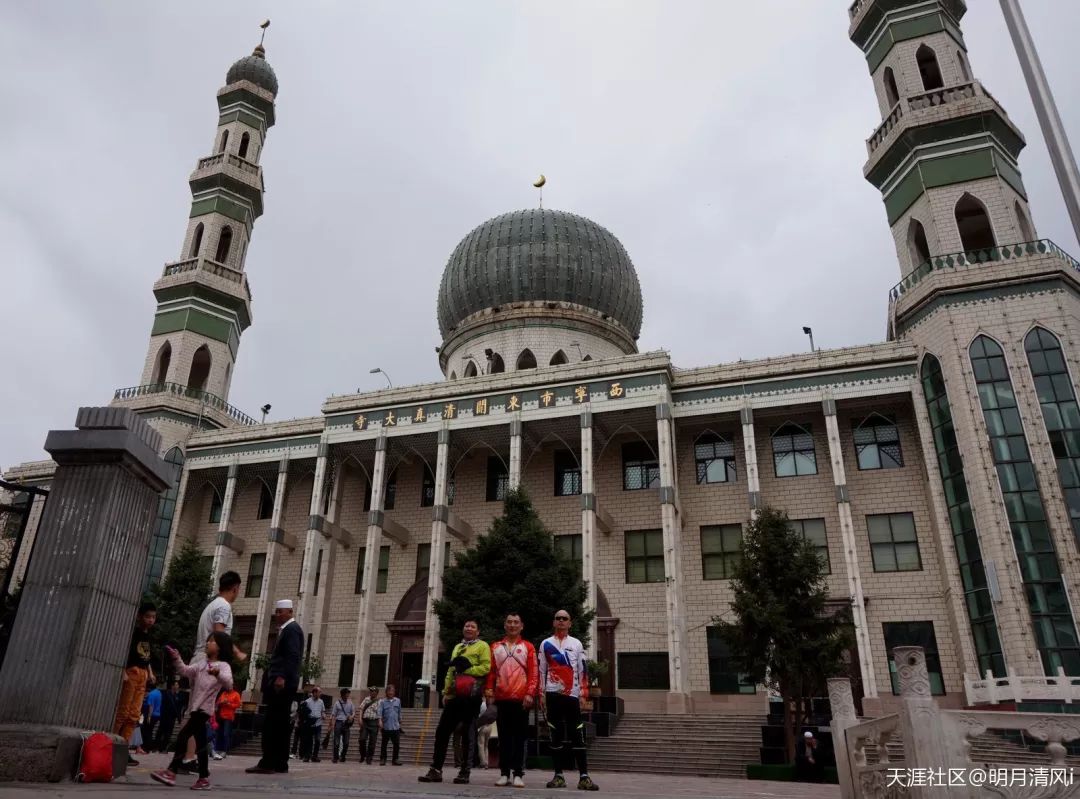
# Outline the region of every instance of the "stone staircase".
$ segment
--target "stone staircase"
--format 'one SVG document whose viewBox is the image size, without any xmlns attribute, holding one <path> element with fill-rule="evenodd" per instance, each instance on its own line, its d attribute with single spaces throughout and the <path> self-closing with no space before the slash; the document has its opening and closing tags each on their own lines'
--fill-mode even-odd
<svg viewBox="0 0 1080 799">
<path fill-rule="evenodd" d="M 1030 746 L 1008 739 L 1001 734 L 989 731 L 971 738 L 970 760 L 974 766 L 989 769 L 1009 766 L 1030 767 L 1048 767 L 1050 763 L 1049 755 L 1044 750 L 1040 751 L 1039 745 Z M 902 742 L 895 737 L 887 743 L 889 761 L 900 766 L 904 765 L 905 757 Z M 871 745 L 866 747 L 867 764 L 875 764 L 880 761 L 875 747 Z M 1080 769 L 1080 755 L 1066 755 L 1066 766 Z"/>
</svg>

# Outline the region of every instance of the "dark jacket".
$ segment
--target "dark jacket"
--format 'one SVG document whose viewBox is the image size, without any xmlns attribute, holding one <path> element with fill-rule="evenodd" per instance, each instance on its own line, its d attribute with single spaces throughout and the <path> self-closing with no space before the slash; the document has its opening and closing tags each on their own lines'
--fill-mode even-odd
<svg viewBox="0 0 1080 799">
<path fill-rule="evenodd" d="M 304 634 L 298 623 L 294 620 L 282 628 L 279 633 L 269 666 L 263 674 L 261 690 L 264 695 L 272 689 L 274 680 L 279 676 L 284 678 L 285 684 L 284 691 L 291 696 L 297 692 L 300 682 L 300 670 L 304 647 Z"/>
</svg>

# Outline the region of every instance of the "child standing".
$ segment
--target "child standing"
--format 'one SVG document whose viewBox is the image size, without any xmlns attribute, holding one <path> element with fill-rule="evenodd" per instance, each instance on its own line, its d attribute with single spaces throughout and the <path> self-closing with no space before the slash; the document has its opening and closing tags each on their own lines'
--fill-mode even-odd
<svg viewBox="0 0 1080 799">
<path fill-rule="evenodd" d="M 191 687 L 188 719 L 178 736 L 172 760 L 168 768 L 150 774 L 154 780 L 170 786 L 175 786 L 177 771 L 180 767 L 190 738 L 194 737 L 198 761 L 199 777 L 191 787 L 195 790 L 209 790 L 207 723 L 214 713 L 218 691 L 232 688 L 232 676 L 230 664 L 233 653 L 231 637 L 227 633 L 216 631 L 211 633 L 206 642 L 206 660 L 192 665 L 185 664 L 176 650 L 170 646 L 166 648 L 180 674 L 188 679 Z"/>
</svg>

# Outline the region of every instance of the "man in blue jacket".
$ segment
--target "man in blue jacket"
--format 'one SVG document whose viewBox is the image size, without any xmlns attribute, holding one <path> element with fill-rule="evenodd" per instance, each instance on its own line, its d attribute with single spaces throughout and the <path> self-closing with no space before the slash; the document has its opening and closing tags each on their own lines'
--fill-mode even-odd
<svg viewBox="0 0 1080 799">
<path fill-rule="evenodd" d="M 262 734 L 262 757 L 256 766 L 246 769 L 247 773 L 260 774 L 288 773 L 291 704 L 297 693 L 300 682 L 300 671 L 305 639 L 303 631 L 293 617 L 293 602 L 287 599 L 275 602 L 274 618 L 279 624 L 278 638 L 269 665 L 262 676 L 261 689 L 266 708 Z"/>
</svg>

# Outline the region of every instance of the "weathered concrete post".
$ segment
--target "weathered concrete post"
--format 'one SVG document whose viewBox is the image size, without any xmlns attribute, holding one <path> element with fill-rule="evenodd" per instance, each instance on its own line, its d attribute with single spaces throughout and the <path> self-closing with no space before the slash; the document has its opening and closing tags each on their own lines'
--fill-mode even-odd
<svg viewBox="0 0 1080 799">
<path fill-rule="evenodd" d="M 157 456 L 161 436 L 130 409 L 93 407 L 78 409 L 76 430 L 50 431 L 44 447 L 58 464 L 50 495 L 38 529 L 34 555 L 25 578 L 20 607 L 0 679 L 0 780 L 53 781 L 74 777 L 84 730 L 110 731 L 145 571 L 148 549 L 160 492 L 171 484 L 175 468 Z M 113 773 L 124 774 L 127 744 L 117 742 Z"/>
<path fill-rule="evenodd" d="M 832 716 L 831 730 L 837 770 L 842 799 L 855 799 L 856 795 L 853 780 L 845 730 L 858 723 L 851 685 L 850 678 L 831 678 L 826 681 Z"/>
</svg>

